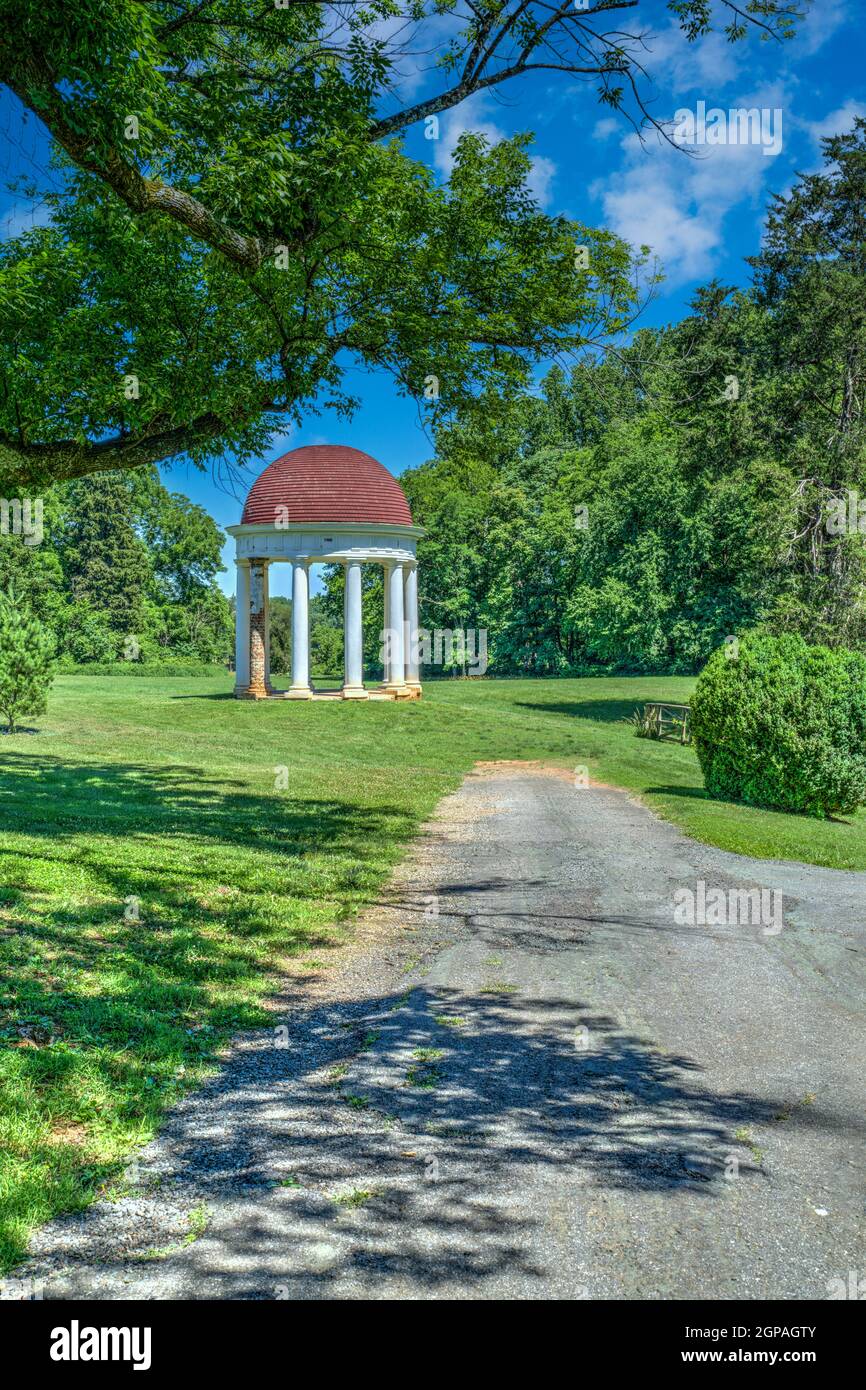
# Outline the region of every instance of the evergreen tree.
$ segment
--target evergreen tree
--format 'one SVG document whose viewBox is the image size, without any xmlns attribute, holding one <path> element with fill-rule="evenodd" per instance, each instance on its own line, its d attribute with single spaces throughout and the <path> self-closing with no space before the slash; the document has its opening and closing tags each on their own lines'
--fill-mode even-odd
<svg viewBox="0 0 866 1390">
<path fill-rule="evenodd" d="M 0 596 L 0 711 L 5 717 L 9 733 L 14 733 L 21 717 L 42 714 L 47 707 L 47 693 L 51 683 L 51 663 L 53 643 L 49 633 L 39 621 L 19 603 L 15 591 Z"/>
<path fill-rule="evenodd" d="M 80 480 L 69 488 L 64 531 L 60 541 L 60 550 L 69 596 L 79 616 L 95 609 L 117 638 L 117 651 L 121 651 L 125 637 L 140 637 L 146 624 L 145 605 L 151 570 L 147 547 L 137 533 L 131 482 L 121 474 L 107 473 Z"/>
<path fill-rule="evenodd" d="M 834 646 L 866 640 L 866 518 L 857 515 L 866 491 L 866 118 L 857 117 L 850 132 L 823 139 L 824 169 L 799 178 L 789 193 L 773 199 L 762 253 L 753 259 L 758 304 L 766 310 L 773 372 L 767 422 L 793 469 L 797 512 L 790 540 L 790 556 L 801 584 L 785 610 L 786 624 L 808 639 Z"/>
</svg>

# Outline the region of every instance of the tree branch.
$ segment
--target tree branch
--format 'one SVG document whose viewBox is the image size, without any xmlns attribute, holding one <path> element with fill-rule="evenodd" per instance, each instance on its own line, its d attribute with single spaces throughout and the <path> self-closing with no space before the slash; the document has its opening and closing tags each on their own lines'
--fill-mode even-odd
<svg viewBox="0 0 866 1390">
<path fill-rule="evenodd" d="M 56 88 L 56 77 L 42 55 L 33 51 L 19 55 L 2 78 L 24 105 L 37 114 L 57 141 L 78 167 L 99 177 L 137 214 L 155 212 L 169 216 L 239 266 L 255 271 L 272 248 L 256 237 L 237 232 L 222 221 L 192 195 L 156 180 L 146 178 L 111 147 L 101 156 L 91 137 L 75 129 L 68 119 L 64 102 Z"/>
<path fill-rule="evenodd" d="M 479 7 L 467 0 L 477 22 L 475 32 L 464 32 L 462 75 L 449 89 L 394 114 L 369 122 L 369 140 L 375 141 L 406 128 L 410 124 L 453 107 L 475 93 L 499 85 L 531 71 L 548 70 L 584 77 L 625 77 L 643 117 L 659 128 L 648 114 L 637 90 L 633 72 L 644 72 L 627 46 L 642 44 L 641 35 L 597 32 L 589 22 L 612 11 L 637 8 L 641 0 L 599 0 L 589 9 L 574 11 L 574 0 L 504 0 L 499 10 Z M 134 213 L 166 215 L 242 270 L 254 273 L 274 250 L 279 238 L 266 239 L 234 229 L 191 193 L 141 173 L 110 140 L 101 148 L 96 134 L 81 127 L 79 114 L 60 94 L 60 78 L 36 40 L 29 42 L 25 29 L 19 27 L 0 41 L 6 70 L 0 76 L 28 109 L 35 113 L 77 166 L 101 179 Z M 189 25 L 216 24 L 221 28 L 235 28 L 232 22 L 206 14 L 213 0 L 195 0 L 155 31 L 162 40 Z M 698 3 L 694 15 L 681 17 L 680 25 L 689 42 L 707 30 L 711 23 Z M 774 26 L 730 0 L 720 2 L 741 21 L 775 33 Z M 796 4 L 772 13 L 782 23 L 802 16 L 802 9 Z M 533 1 L 546 16 L 532 31 L 520 32 L 533 13 Z M 176 72 L 173 79 L 201 85 L 205 74 Z M 502 55 L 499 68 L 493 66 L 502 42 L 510 37 L 514 41 L 511 53 Z M 554 37 L 573 44 L 570 56 L 552 43 Z M 284 66 L 267 77 L 271 85 L 290 69 Z M 232 61 L 232 54 L 221 49 L 214 56 L 223 62 Z M 561 61 L 541 61 L 545 47 Z M 271 12 L 263 0 L 262 19 Z M 247 21 L 247 30 L 258 26 Z"/>
<path fill-rule="evenodd" d="M 133 470 L 177 456 L 228 433 L 238 422 L 210 411 L 185 424 L 175 426 L 164 420 L 152 422 L 151 429 L 135 436 L 120 434 L 99 442 L 61 441 L 42 443 L 26 443 L 6 434 L 0 434 L 0 479 L 6 492 L 22 489 L 31 489 L 114 469 Z M 291 403 L 282 404 L 269 399 L 258 404 L 261 412 L 283 412 L 291 407 Z M 246 420 L 251 412 L 245 411 L 241 417 Z"/>
</svg>

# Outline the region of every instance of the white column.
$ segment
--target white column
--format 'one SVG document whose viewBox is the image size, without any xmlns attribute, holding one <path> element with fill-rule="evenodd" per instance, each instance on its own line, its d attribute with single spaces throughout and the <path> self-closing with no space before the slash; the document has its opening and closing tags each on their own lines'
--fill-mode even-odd
<svg viewBox="0 0 866 1390">
<path fill-rule="evenodd" d="M 265 624 L 264 631 L 264 679 L 267 690 L 272 694 L 271 679 L 271 659 L 270 638 L 271 632 L 269 596 L 269 580 L 270 562 L 266 562 L 263 567 L 264 601 Z"/>
<path fill-rule="evenodd" d="M 390 568 L 386 563 L 383 567 L 383 629 L 385 635 L 383 641 L 384 650 L 383 669 L 383 685 L 388 686 L 390 675 L 389 641 L 388 634 L 390 614 L 390 589 L 389 580 Z"/>
<path fill-rule="evenodd" d="M 404 568 L 405 577 L 404 582 L 404 647 L 406 684 L 414 692 L 420 694 L 421 688 L 417 645 L 419 629 L 418 610 L 418 586 L 417 565 L 412 565 Z"/>
<path fill-rule="evenodd" d="M 403 564 L 395 563 L 388 571 L 388 590 L 389 594 L 388 613 L 388 630 L 390 634 L 391 659 L 387 686 L 396 693 L 405 692 L 403 573 Z"/>
<path fill-rule="evenodd" d="M 236 632 L 235 665 L 236 674 L 235 695 L 239 696 L 247 693 L 250 676 L 250 571 L 248 562 L 236 562 L 236 605 L 235 618 Z"/>
<path fill-rule="evenodd" d="M 292 579 L 292 685 L 287 694 L 287 698 L 304 699 L 311 698 L 312 693 L 309 682 L 309 619 L 308 596 L 308 569 L 306 560 L 294 560 Z"/>
<path fill-rule="evenodd" d="M 363 629 L 362 606 L 362 570 L 360 561 L 350 561 L 345 567 L 344 626 L 344 673 L 343 698 L 367 698 L 368 694 L 363 685 Z"/>
</svg>

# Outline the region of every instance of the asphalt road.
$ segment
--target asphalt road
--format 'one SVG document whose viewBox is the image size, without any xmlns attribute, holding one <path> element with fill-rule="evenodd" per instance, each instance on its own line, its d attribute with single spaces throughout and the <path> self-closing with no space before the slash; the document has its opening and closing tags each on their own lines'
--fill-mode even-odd
<svg viewBox="0 0 866 1390">
<path fill-rule="evenodd" d="M 33 1260 L 18 1273 L 44 1281 L 45 1298 L 399 1298 L 826 1299 L 831 1280 L 866 1274 L 863 1093 L 866 1070 L 866 875 L 740 858 L 696 844 L 615 789 L 576 786 L 568 775 L 523 764 L 479 768 L 440 808 L 382 902 L 361 921 L 355 947 L 330 954 L 329 968 L 288 983 L 274 1030 L 241 1039 L 215 1080 L 183 1102 L 130 1171 L 130 1195 L 51 1224 L 33 1240 Z M 780 918 L 704 926 L 677 921 L 675 893 L 763 888 L 782 894 Z M 206 1214 L 207 1231 L 183 1245 Z"/>
</svg>

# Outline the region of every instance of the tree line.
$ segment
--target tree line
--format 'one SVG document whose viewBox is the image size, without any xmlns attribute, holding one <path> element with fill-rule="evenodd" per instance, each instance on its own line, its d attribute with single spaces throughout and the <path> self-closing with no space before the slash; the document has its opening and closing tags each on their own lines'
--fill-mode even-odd
<svg viewBox="0 0 866 1390">
<path fill-rule="evenodd" d="M 693 672 L 727 636 L 758 626 L 832 646 L 866 646 L 866 441 L 863 436 L 866 339 L 866 120 L 857 119 L 851 131 L 824 141 L 824 166 L 772 201 L 761 251 L 750 260 L 751 283 L 741 290 L 713 282 L 698 290 L 683 321 L 659 330 L 639 330 L 627 345 L 549 372 L 537 394 L 485 395 L 439 430 L 435 459 L 401 478 L 417 521 L 429 531 L 420 546 L 422 619 L 428 627 L 487 627 L 493 673 L 549 674 L 600 671 Z"/>
<path fill-rule="evenodd" d="M 435 457 L 401 477 L 416 520 L 428 529 L 420 546 L 421 618 L 426 628 L 487 629 L 491 674 L 558 674 L 600 671 L 697 671 L 726 637 L 757 626 L 832 646 L 866 647 L 866 441 L 864 437 L 864 351 L 866 347 L 866 121 L 857 118 L 851 131 L 825 140 L 823 167 L 774 200 L 747 288 L 711 283 L 697 291 L 687 317 L 667 328 L 638 330 L 626 344 L 550 370 L 538 392 L 502 390 L 496 381 L 462 404 L 437 430 Z M 232 653 L 232 608 L 217 585 L 223 534 L 202 509 L 166 489 L 153 468 L 97 473 L 46 489 L 43 544 L 25 545 L 20 535 L 0 535 L 0 583 L 53 631 L 59 652 L 76 662 L 177 657 L 226 662 Z M 316 612 L 315 653 L 321 667 L 339 669 L 342 572 L 331 572 Z M 377 666 L 381 626 L 381 578 L 372 571 L 365 577 L 365 643 L 368 668 Z M 274 671 L 288 669 L 289 604 L 277 602 L 272 621 Z"/>
<path fill-rule="evenodd" d="M 52 634 L 55 654 L 71 663 L 84 664 L 129 660 L 155 663 L 176 660 L 225 663 L 233 644 L 231 607 L 217 584 L 224 534 L 204 509 L 162 486 L 155 467 L 130 473 L 111 471 L 48 488 L 42 498 L 42 542 L 31 545 L 12 531 L 0 537 L 0 590 Z"/>
</svg>

